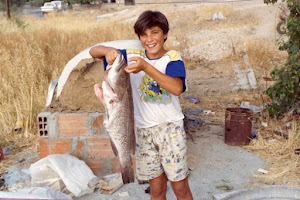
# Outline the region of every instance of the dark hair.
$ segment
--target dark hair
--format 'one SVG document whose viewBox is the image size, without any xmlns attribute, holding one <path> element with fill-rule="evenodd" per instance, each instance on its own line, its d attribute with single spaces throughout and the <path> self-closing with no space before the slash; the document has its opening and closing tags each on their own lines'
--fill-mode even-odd
<svg viewBox="0 0 300 200">
<path fill-rule="evenodd" d="M 154 11 L 148 10 L 141 14 L 134 25 L 134 29 L 139 38 L 141 34 L 142 35 L 147 28 L 151 28 L 152 27 L 157 26 L 161 28 L 164 34 L 167 34 L 169 30 L 169 26 L 168 21 L 165 15 L 158 11 Z"/>
</svg>

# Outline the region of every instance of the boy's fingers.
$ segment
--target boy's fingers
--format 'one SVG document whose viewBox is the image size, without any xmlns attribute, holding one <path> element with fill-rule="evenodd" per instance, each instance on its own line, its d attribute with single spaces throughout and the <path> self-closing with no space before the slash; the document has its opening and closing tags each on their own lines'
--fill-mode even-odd
<svg viewBox="0 0 300 200">
<path fill-rule="evenodd" d="M 138 59 L 138 57 L 133 57 L 129 58 L 129 61 L 137 61 Z"/>
<path fill-rule="evenodd" d="M 130 73 L 130 71 L 126 68 L 124 68 L 125 72 Z"/>
<path fill-rule="evenodd" d="M 127 66 L 126 68 L 123 69 L 128 73 L 132 73 L 133 71 L 133 70 L 128 68 Z"/>
<path fill-rule="evenodd" d="M 112 65 L 115 60 L 118 56 L 119 55 L 119 51 L 113 51 L 109 52 L 106 56 L 106 60 L 109 65 Z"/>
<path fill-rule="evenodd" d="M 130 73 L 134 71 L 135 69 L 134 64 L 132 64 L 124 68 L 126 72 Z"/>
</svg>

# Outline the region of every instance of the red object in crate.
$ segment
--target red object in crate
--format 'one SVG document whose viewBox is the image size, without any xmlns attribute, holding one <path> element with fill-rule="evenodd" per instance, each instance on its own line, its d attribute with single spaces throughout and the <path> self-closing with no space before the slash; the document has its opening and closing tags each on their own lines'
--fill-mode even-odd
<svg viewBox="0 0 300 200">
<path fill-rule="evenodd" d="M 0 161 L 4 159 L 4 155 L 2 149 L 0 147 Z"/>
</svg>

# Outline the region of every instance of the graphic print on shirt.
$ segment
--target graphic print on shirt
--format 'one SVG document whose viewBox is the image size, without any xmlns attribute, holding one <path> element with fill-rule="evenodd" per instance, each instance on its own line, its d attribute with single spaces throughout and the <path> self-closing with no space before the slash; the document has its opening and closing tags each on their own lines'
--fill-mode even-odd
<svg viewBox="0 0 300 200">
<path fill-rule="evenodd" d="M 140 93 L 140 97 L 142 101 L 149 102 L 163 103 L 167 103 L 171 102 L 171 96 L 170 96 L 168 91 L 164 89 L 154 80 L 148 75 L 147 74 L 142 77 L 141 83 L 138 88 Z"/>
</svg>

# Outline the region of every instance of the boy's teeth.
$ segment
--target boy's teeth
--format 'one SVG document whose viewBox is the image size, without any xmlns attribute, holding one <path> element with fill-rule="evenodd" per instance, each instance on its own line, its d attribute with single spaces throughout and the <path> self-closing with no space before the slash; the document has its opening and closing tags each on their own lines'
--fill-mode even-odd
<svg viewBox="0 0 300 200">
<path fill-rule="evenodd" d="M 155 45 L 153 43 L 152 45 L 148 45 L 148 47 L 154 47 Z"/>
</svg>

